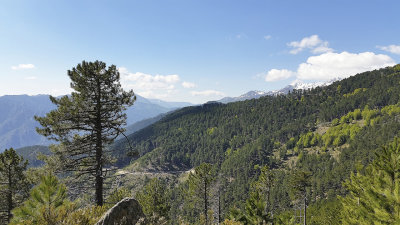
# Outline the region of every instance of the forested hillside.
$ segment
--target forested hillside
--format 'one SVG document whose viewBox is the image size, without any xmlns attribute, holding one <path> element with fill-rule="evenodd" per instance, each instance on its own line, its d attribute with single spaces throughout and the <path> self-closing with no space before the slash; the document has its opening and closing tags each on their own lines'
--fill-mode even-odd
<svg viewBox="0 0 400 225">
<path fill-rule="evenodd" d="M 244 210 L 251 186 L 257 180 L 262 166 L 268 166 L 274 174 L 274 180 L 268 201 L 272 211 L 284 218 L 287 212 L 291 212 L 296 203 L 290 183 L 295 171 L 300 170 L 310 173 L 310 185 L 306 187 L 307 197 L 310 204 L 310 211 L 330 207 L 329 212 L 338 207 L 337 195 L 344 195 L 346 191 L 342 184 L 356 169 L 357 164 L 365 166 L 373 160 L 375 150 L 388 143 L 398 136 L 400 125 L 398 118 L 400 91 L 400 65 L 393 67 L 362 73 L 324 87 L 320 87 L 310 90 L 295 90 L 286 95 L 268 96 L 256 99 L 226 104 L 211 103 L 200 106 L 187 107 L 170 114 L 153 124 L 129 136 L 131 148 L 125 139 L 115 143 L 119 166 L 128 165 L 132 159 L 126 156 L 127 151 L 138 150 L 142 156 L 130 168 L 145 170 L 149 168 L 156 171 L 188 170 L 206 162 L 214 165 L 215 177 L 213 192 L 219 194 L 222 210 L 226 219 L 233 205 Z M 184 193 L 179 194 L 180 187 L 176 187 L 171 215 L 180 216 L 194 223 L 193 210 L 180 210 L 179 206 L 184 204 Z"/>
<path fill-rule="evenodd" d="M 62 144 L 51 147 L 52 155 L 44 158 L 45 164 L 37 159 L 37 153 L 49 154 L 49 149 L 42 146 L 7 150 L 0 154 L 1 180 L 4 184 L 0 193 L 0 221 L 9 221 L 13 212 L 12 224 L 19 224 L 23 221 L 51 220 L 41 214 L 27 215 L 26 212 L 37 212 L 37 208 L 53 204 L 42 198 L 42 191 L 54 190 L 47 195 L 61 200 L 51 207 L 55 221 L 61 220 L 63 224 L 95 224 L 104 212 L 125 197 L 134 197 L 142 207 L 145 224 L 354 224 L 371 224 L 379 220 L 381 224 L 396 224 L 399 220 L 400 205 L 398 201 L 400 146 L 400 65 L 358 74 L 330 85 L 309 90 L 294 90 L 286 95 L 268 96 L 250 100 L 225 104 L 215 102 L 183 108 L 138 124 L 141 129 L 123 138 L 105 143 L 104 159 L 98 162 L 108 161 L 101 170 L 104 183 L 102 195 L 94 195 L 93 176 L 99 174 L 83 169 L 95 160 L 92 153 L 78 153 L 87 142 L 70 142 L 82 140 L 73 134 L 74 139 L 66 139 Z M 58 130 L 59 123 L 54 122 L 57 118 L 54 113 L 38 120 L 52 123 Z M 16 172 L 12 173 L 5 169 L 11 167 Z M 29 168 L 26 158 L 34 168 Z M 98 203 L 98 196 L 105 198 Z M 65 154 L 71 149 L 75 150 L 70 154 Z M 77 159 L 81 164 L 74 166 Z M 69 113 L 61 113 L 57 116 L 63 116 Z M 41 132 L 51 131 L 42 128 Z"/>
</svg>

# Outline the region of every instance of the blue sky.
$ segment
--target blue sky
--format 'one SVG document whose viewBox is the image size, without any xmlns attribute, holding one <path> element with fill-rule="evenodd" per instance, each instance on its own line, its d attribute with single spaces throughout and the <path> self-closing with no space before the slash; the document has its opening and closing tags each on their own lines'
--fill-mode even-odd
<svg viewBox="0 0 400 225">
<path fill-rule="evenodd" d="M 329 80 L 336 77 L 346 77 L 359 72 L 395 64 L 400 62 L 400 30 L 396 28 L 400 20 L 400 1 L 357 1 L 326 1 L 322 0 L 314 1 L 199 0 L 83 1 L 35 1 L 5 0 L 0 8 L 0 95 L 11 94 L 47 94 L 60 95 L 70 92 L 67 71 L 82 61 L 102 60 L 108 64 L 115 64 L 120 70 L 124 87 L 131 88 L 137 93 L 149 98 L 157 98 L 169 101 L 186 101 L 198 103 L 219 99 L 225 96 L 237 96 L 251 90 L 274 90 L 296 81 L 311 82 Z"/>
</svg>

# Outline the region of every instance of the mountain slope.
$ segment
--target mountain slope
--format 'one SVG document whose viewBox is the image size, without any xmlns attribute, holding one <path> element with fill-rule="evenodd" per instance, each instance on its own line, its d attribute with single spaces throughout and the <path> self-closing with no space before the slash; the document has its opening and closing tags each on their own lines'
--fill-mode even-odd
<svg viewBox="0 0 400 225">
<path fill-rule="evenodd" d="M 35 128 L 40 125 L 34 120 L 34 115 L 43 116 L 55 107 L 51 102 L 48 95 L 38 95 L 34 96 L 22 95 L 8 95 L 0 97 L 0 152 L 9 147 L 17 148 L 34 145 L 47 145 L 51 143 L 45 138 L 36 133 Z M 128 117 L 127 124 L 132 124 L 141 120 L 157 116 L 159 114 L 168 112 L 176 108 L 177 105 L 185 105 L 190 103 L 171 103 L 171 107 L 164 107 L 169 104 L 166 102 L 160 101 L 164 106 L 159 105 L 143 97 L 137 95 L 137 99 L 133 106 L 129 107 L 126 112 Z"/>
<path fill-rule="evenodd" d="M 28 167 L 38 167 L 43 165 L 45 163 L 42 161 L 37 159 L 37 156 L 40 154 L 46 155 L 50 155 L 51 153 L 50 149 L 46 146 L 38 145 L 34 145 L 36 146 L 29 146 L 21 148 L 15 149 L 18 155 L 22 156 L 25 159 L 23 160 L 28 160 Z"/>
<path fill-rule="evenodd" d="M 290 95 L 267 96 L 242 102 L 235 102 L 228 104 L 208 104 L 183 108 L 166 116 L 158 122 L 129 136 L 130 140 L 143 154 L 155 150 L 162 152 L 164 157 L 161 162 L 169 164 L 174 162 L 189 167 L 197 165 L 202 161 L 216 162 L 223 159 L 225 151 L 229 148 L 233 149 L 255 141 L 259 137 L 265 135 L 278 141 L 286 141 L 290 138 L 314 127 L 317 120 L 322 121 L 330 121 L 358 108 L 363 108 L 367 105 L 372 108 L 398 103 L 400 88 L 397 84 L 400 80 L 395 69 L 391 67 L 383 69 L 364 73 L 336 82 L 329 86 L 316 88 L 309 91 L 295 90 Z M 121 141 L 115 144 L 121 149 L 128 144 Z M 361 92 L 354 91 L 362 88 L 366 90 Z"/>
<path fill-rule="evenodd" d="M 50 143 L 46 138 L 37 134 L 34 128 L 39 125 L 33 118 L 34 115 L 43 116 L 51 110 L 55 108 L 53 104 L 50 101 L 48 95 L 39 95 L 35 96 L 21 95 L 13 96 L 9 95 L 0 97 L 0 151 L 12 147 L 17 148 L 30 145 L 46 145 Z"/>
<path fill-rule="evenodd" d="M 341 193 L 341 182 L 353 171 L 358 160 L 364 163 L 369 162 L 373 156 L 373 150 L 397 135 L 400 124 L 396 116 L 381 120 L 378 126 L 364 125 L 354 138 L 344 145 L 332 146 L 330 151 L 318 145 L 315 150 L 308 151 L 304 149 L 295 150 L 289 147 L 291 142 L 297 143 L 304 134 L 327 129 L 334 119 L 338 119 L 358 109 L 374 115 L 374 111 L 400 102 L 400 65 L 393 67 L 362 73 L 324 87 L 317 87 L 311 90 L 293 90 L 289 95 L 266 96 L 254 99 L 226 104 L 208 104 L 183 108 L 166 116 L 159 121 L 129 136 L 132 147 L 141 153 L 141 157 L 128 168 L 146 170 L 188 170 L 204 162 L 213 163 L 218 174 L 220 184 L 225 192 L 221 198 L 226 211 L 234 203 L 241 203 L 246 199 L 251 183 L 258 175 L 258 165 L 266 165 L 277 171 L 278 186 L 274 193 L 276 207 L 282 210 L 289 208 L 292 203 L 287 190 L 290 174 L 290 168 L 304 168 L 314 171 L 319 178 L 313 186 L 315 195 L 309 197 L 314 201 Z M 127 165 L 131 159 L 126 154 L 130 149 L 126 140 L 119 140 L 114 147 L 118 150 L 119 166 Z M 339 143 L 347 137 L 339 136 Z M 364 123 L 362 120 L 354 123 Z M 374 134 L 378 140 L 373 140 Z"/>
</svg>

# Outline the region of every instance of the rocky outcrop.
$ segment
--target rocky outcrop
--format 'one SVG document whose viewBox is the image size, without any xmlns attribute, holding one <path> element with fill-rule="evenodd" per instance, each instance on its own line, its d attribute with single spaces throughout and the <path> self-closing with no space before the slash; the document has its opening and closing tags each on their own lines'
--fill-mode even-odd
<svg viewBox="0 0 400 225">
<path fill-rule="evenodd" d="M 119 202 L 106 212 L 102 217 L 96 224 L 97 225 L 135 225 L 140 219 L 145 217 L 142 210 L 140 205 L 139 204 L 135 199 L 131 198 L 125 198 Z"/>
</svg>

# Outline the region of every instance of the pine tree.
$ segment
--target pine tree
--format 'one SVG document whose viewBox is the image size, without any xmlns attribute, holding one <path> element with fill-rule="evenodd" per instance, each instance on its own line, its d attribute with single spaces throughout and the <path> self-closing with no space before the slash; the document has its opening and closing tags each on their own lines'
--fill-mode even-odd
<svg viewBox="0 0 400 225">
<path fill-rule="evenodd" d="M 27 180 L 25 173 L 28 163 L 28 161 L 23 159 L 23 157 L 18 155 L 14 149 L 10 148 L 11 149 L 7 149 L 2 153 L 0 153 L 0 196 L 2 200 L 0 203 L 0 217 L 7 223 L 11 220 L 12 216 L 11 210 L 20 204 L 26 196 L 29 191 L 29 183 Z"/>
<path fill-rule="evenodd" d="M 266 214 L 272 214 L 272 207 L 270 203 L 271 188 L 273 187 L 274 183 L 274 175 L 272 171 L 270 170 L 268 166 L 262 166 L 260 175 L 254 185 L 256 190 L 256 191 L 260 193 L 265 203 L 264 210 Z"/>
<path fill-rule="evenodd" d="M 250 194 L 249 198 L 246 200 L 244 212 L 243 213 L 240 209 L 236 208 L 231 209 L 229 217 L 232 220 L 240 222 L 244 224 L 255 225 L 261 225 L 266 224 L 273 221 L 272 220 L 271 215 L 265 211 L 265 201 L 263 197 L 260 192 L 256 191 L 251 191 Z"/>
<path fill-rule="evenodd" d="M 136 194 L 136 198 L 142 207 L 143 212 L 146 216 L 151 217 L 164 218 L 165 220 L 169 220 L 170 203 L 168 194 L 167 185 L 165 181 L 159 178 L 153 178 L 143 189 Z"/>
<path fill-rule="evenodd" d="M 83 62 L 67 72 L 71 80 L 71 88 L 74 90 L 70 96 L 64 96 L 60 98 L 50 97 L 51 101 L 57 106 L 57 109 L 50 112 L 44 117 L 34 117 L 43 127 L 36 130 L 43 135 L 62 144 L 60 148 L 56 148 L 55 154 L 59 156 L 64 166 L 64 171 L 75 171 L 77 176 L 88 175 L 94 180 L 96 205 L 103 205 L 103 186 L 106 167 L 110 162 L 108 145 L 119 135 L 124 131 L 123 126 L 126 125 L 126 114 L 122 112 L 132 104 L 135 99 L 133 91 L 126 92 L 121 88 L 120 79 L 120 75 L 115 65 L 112 65 L 107 68 L 105 63 L 100 61 L 90 62 Z"/>
<path fill-rule="evenodd" d="M 67 198 L 67 190 L 64 184 L 59 183 L 57 177 L 51 174 L 41 177 L 41 182 L 38 186 L 34 187 L 31 191 L 30 198 L 21 206 L 13 210 L 14 216 L 10 224 L 38 224 L 49 225 L 58 224 L 66 218 L 70 212 L 74 211 L 72 205 Z"/>
<path fill-rule="evenodd" d="M 273 222 L 272 213 L 272 208 L 270 204 L 270 195 L 271 189 L 273 185 L 274 179 L 274 174 L 270 171 L 268 166 L 261 167 L 261 172 L 258 180 L 253 183 L 252 182 L 250 195 L 245 204 L 245 208 L 244 212 L 243 212 L 236 208 L 233 208 L 230 213 L 230 218 L 245 224 L 255 224 L 253 225 L 266 224 Z"/>
<path fill-rule="evenodd" d="M 343 206 L 343 224 L 400 224 L 400 139 L 396 138 L 393 142 L 377 151 L 375 160 L 365 170 L 365 172 L 359 171 L 355 174 L 351 174 L 351 178 L 344 183 L 349 192 L 347 196 L 341 199 Z"/>
<path fill-rule="evenodd" d="M 194 171 L 189 174 L 188 182 L 189 186 L 188 192 L 188 196 L 195 205 L 197 201 L 201 205 L 198 209 L 203 213 L 199 213 L 205 218 L 205 224 L 210 224 L 210 219 L 208 213 L 210 207 L 210 203 L 211 185 L 215 178 L 213 171 L 213 166 L 208 163 L 203 163 L 196 167 Z"/>
<path fill-rule="evenodd" d="M 291 190 L 294 198 L 303 201 L 303 213 L 304 211 L 303 218 L 303 224 L 306 225 L 307 223 L 307 219 L 306 221 L 307 215 L 307 188 L 311 186 L 311 182 L 310 181 L 311 177 L 311 173 L 307 171 L 301 170 L 295 170 L 290 180 Z"/>
</svg>

